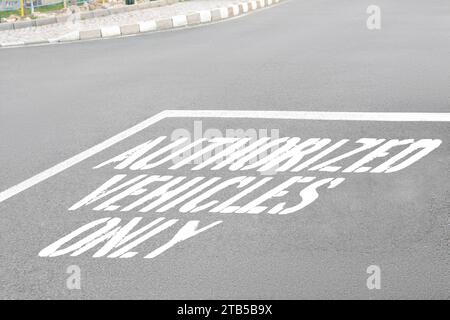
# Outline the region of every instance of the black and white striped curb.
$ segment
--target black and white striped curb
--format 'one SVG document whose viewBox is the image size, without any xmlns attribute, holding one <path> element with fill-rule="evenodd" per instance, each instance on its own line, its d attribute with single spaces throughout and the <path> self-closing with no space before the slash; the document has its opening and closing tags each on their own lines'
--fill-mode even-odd
<svg viewBox="0 0 450 320">
<path fill-rule="evenodd" d="M 224 7 L 215 8 L 210 10 L 204 10 L 191 13 L 184 15 L 179 15 L 157 20 L 144 21 L 134 24 L 109 26 L 91 30 L 70 32 L 58 38 L 52 39 L 22 42 L 14 42 L 0 43 L 0 47 L 6 47 L 19 46 L 43 43 L 49 43 L 68 42 L 80 40 L 86 40 L 102 38 L 108 38 L 142 33 L 166 30 L 200 25 L 219 21 L 238 16 L 279 3 L 282 0 L 255 0 L 253 1 L 245 1 Z"/>
</svg>

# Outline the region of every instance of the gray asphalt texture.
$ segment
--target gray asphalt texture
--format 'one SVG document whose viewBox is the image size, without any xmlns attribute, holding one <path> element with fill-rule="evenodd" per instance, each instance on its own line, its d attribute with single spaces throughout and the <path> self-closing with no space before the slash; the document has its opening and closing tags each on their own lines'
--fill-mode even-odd
<svg viewBox="0 0 450 320">
<path fill-rule="evenodd" d="M 450 25 L 448 1 L 376 1 L 382 10 L 382 30 L 369 32 L 366 27 L 366 7 L 372 3 L 353 0 L 333 1 L 312 1 L 296 0 L 234 20 L 204 27 L 115 39 L 0 50 L 0 192 L 104 140 L 165 109 L 307 110 L 311 111 L 450 112 Z M 152 137 L 168 134 L 178 128 L 192 128 L 192 119 L 166 120 L 72 168 L 0 204 L 0 298 L 77 299 L 83 298 L 200 299 L 240 298 L 297 299 L 305 298 L 446 299 L 450 297 L 449 251 L 450 173 L 449 124 L 288 121 L 221 121 L 204 119 L 204 127 L 280 129 L 281 135 L 356 140 L 364 137 L 393 139 L 434 138 L 443 140 L 442 146 L 413 166 L 392 175 L 352 175 L 338 188 L 324 194 L 308 210 L 287 217 L 237 216 L 224 217 L 222 225 L 188 240 L 153 260 L 92 258 L 92 251 L 77 257 L 40 258 L 36 255 L 41 249 L 82 225 L 99 217 L 117 215 L 84 210 L 74 214 L 66 209 L 111 176 L 113 170 L 95 175 L 91 167 Z M 82 269 L 82 290 L 67 290 L 66 267 L 77 264 Z M 382 271 L 382 290 L 367 290 L 366 267 L 379 264 Z M 215 219 L 199 212 L 195 217 L 207 224 Z M 179 217 L 175 211 L 167 216 Z"/>
</svg>

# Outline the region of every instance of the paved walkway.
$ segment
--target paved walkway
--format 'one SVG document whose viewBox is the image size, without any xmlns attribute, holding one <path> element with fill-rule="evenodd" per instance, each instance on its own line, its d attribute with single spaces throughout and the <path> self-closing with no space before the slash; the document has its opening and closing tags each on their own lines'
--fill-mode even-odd
<svg viewBox="0 0 450 320">
<path fill-rule="evenodd" d="M 83 31 L 102 28 L 110 26 L 133 24 L 141 22 L 162 19 L 178 15 L 187 14 L 198 11 L 205 10 L 210 10 L 216 8 L 238 3 L 241 1 L 235 0 L 191 0 L 193 1 L 181 2 L 166 6 L 146 9 L 111 15 L 107 16 L 81 20 L 75 15 L 65 23 L 59 23 L 43 26 L 19 29 L 15 30 L 0 31 L 0 43 L 6 43 L 33 42 L 44 41 L 48 39 L 57 39 L 65 35 L 75 31 Z"/>
</svg>

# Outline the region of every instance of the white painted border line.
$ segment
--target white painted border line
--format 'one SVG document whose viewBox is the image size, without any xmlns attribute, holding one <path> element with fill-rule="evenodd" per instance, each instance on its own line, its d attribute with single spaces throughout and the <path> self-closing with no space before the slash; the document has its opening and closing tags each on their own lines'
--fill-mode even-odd
<svg viewBox="0 0 450 320">
<path fill-rule="evenodd" d="M 226 118 L 244 118 L 267 119 L 316 120 L 341 121 L 373 121 L 396 122 L 450 122 L 450 113 L 414 113 L 392 112 L 354 112 L 300 111 L 269 111 L 247 110 L 166 110 L 166 117 L 186 117 L 190 118 L 197 117 Z"/>
<path fill-rule="evenodd" d="M 125 139 L 165 118 L 167 114 L 163 111 L 124 131 L 74 156 L 30 178 L 0 193 L 0 203 L 13 196 L 47 179 L 83 161 L 117 143 Z"/>
<path fill-rule="evenodd" d="M 249 110 L 245 111 L 239 110 L 167 110 L 159 113 L 128 129 L 46 170 L 0 193 L 0 203 L 17 194 L 79 163 L 127 138 L 166 118 L 174 118 L 178 117 L 189 118 L 203 117 L 210 118 L 242 118 L 265 119 L 306 120 L 351 121 L 377 121 L 400 122 L 450 122 L 450 113 L 408 113 L 386 112 L 326 112 L 304 111 L 263 111 Z"/>
</svg>

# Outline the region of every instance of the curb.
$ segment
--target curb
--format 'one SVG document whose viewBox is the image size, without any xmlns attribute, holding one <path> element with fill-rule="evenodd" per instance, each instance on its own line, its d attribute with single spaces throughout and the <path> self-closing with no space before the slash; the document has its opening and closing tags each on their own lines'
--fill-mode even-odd
<svg viewBox="0 0 450 320">
<path fill-rule="evenodd" d="M 104 9 L 100 9 L 89 11 L 80 12 L 80 19 L 83 20 L 106 16 L 115 14 L 122 13 L 144 9 L 163 6 L 170 5 L 175 3 L 185 1 L 183 0 L 149 0 L 143 3 L 132 5 L 119 7 Z M 42 18 L 33 20 L 23 21 L 4 23 L 0 23 L 0 31 L 17 29 L 40 26 L 45 25 L 63 22 L 67 21 L 71 14 L 65 14 L 56 17 Z"/>
<path fill-rule="evenodd" d="M 244 1 L 237 4 L 233 4 L 226 7 L 215 8 L 210 10 L 204 10 L 190 13 L 186 15 L 179 15 L 154 21 L 145 21 L 134 24 L 110 26 L 92 30 L 76 31 L 69 33 L 55 39 L 45 39 L 26 42 L 10 42 L 0 43 L 0 47 L 9 47 L 47 43 L 70 42 L 80 40 L 86 40 L 116 37 L 127 35 L 174 29 L 193 26 L 220 21 L 238 16 L 263 8 L 268 7 L 281 2 L 281 0 L 254 0 L 252 1 Z M 151 3 L 161 1 L 172 3 L 179 2 L 176 0 L 159 0 L 149 2 Z"/>
</svg>

